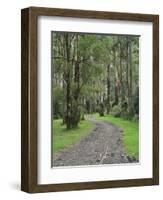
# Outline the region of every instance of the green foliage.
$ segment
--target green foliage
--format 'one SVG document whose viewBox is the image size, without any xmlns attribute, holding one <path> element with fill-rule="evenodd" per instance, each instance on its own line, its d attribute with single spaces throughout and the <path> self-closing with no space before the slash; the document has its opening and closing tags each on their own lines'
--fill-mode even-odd
<svg viewBox="0 0 163 200">
<path fill-rule="evenodd" d="M 99 116 L 104 116 L 104 104 L 102 103 L 100 103 L 98 107 Z"/>
<path fill-rule="evenodd" d="M 123 110 L 123 108 L 120 116 L 122 119 L 131 120 L 133 119 L 129 116 L 129 114 L 127 110 Z"/>
<path fill-rule="evenodd" d="M 137 159 L 139 159 L 139 123 L 134 121 L 125 120 L 120 118 L 116 118 L 110 115 L 109 115 L 102 117 L 98 117 L 98 115 L 96 115 L 96 119 L 104 121 L 109 122 L 118 126 L 123 129 L 124 133 L 124 139 L 125 147 L 126 151 L 129 156 L 134 157 Z"/>
<path fill-rule="evenodd" d="M 116 105 L 112 108 L 111 113 L 114 117 L 120 117 L 121 115 L 121 107 L 118 105 Z"/>
<path fill-rule="evenodd" d="M 134 108 L 135 114 L 137 114 L 138 116 L 139 112 L 139 88 L 137 88 L 134 96 Z"/>
<path fill-rule="evenodd" d="M 53 114 L 55 119 L 60 118 L 66 118 L 65 123 L 69 124 L 69 128 L 77 127 L 80 120 L 84 118 L 84 114 L 87 113 L 99 112 L 102 117 L 107 110 L 107 113 L 111 112 L 115 117 L 121 117 L 127 119 L 132 119 L 136 120 L 139 113 L 139 36 L 119 35 L 81 34 L 79 33 L 53 32 L 52 37 L 52 54 L 53 92 Z M 102 105 L 101 105 L 96 102 L 102 102 Z"/>
<path fill-rule="evenodd" d="M 132 120 L 138 122 L 139 118 L 139 115 L 137 114 L 135 114 Z"/>
<path fill-rule="evenodd" d="M 63 115 L 63 106 L 64 100 L 63 89 L 59 87 L 55 87 L 54 89 L 53 87 L 53 99 L 52 97 L 53 104 L 53 115 L 54 119 L 57 119 L 62 117 Z"/>
<path fill-rule="evenodd" d="M 80 112 L 80 120 L 85 120 L 84 114 L 86 113 L 86 109 L 82 106 L 81 105 Z"/>
<path fill-rule="evenodd" d="M 80 122 L 78 127 L 73 129 L 67 130 L 65 125 L 62 125 L 62 120 L 60 119 L 56 120 L 53 120 L 53 149 L 56 153 L 57 152 L 64 149 L 69 147 L 74 144 L 78 142 L 92 131 L 94 127 L 92 123 L 88 121 L 85 120 Z"/>
</svg>

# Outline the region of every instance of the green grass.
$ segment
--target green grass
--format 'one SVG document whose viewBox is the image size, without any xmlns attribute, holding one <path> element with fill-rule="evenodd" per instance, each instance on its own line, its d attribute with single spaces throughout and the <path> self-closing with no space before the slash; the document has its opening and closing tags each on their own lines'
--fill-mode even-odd
<svg viewBox="0 0 163 200">
<path fill-rule="evenodd" d="M 53 121 L 53 148 L 54 152 L 57 152 L 70 146 L 78 142 L 87 135 L 93 130 L 94 126 L 91 122 L 84 120 L 80 122 L 78 127 L 74 129 L 68 130 L 66 130 L 66 126 L 64 125 L 62 125 L 62 120 L 60 119 Z"/>
<path fill-rule="evenodd" d="M 134 156 L 137 160 L 139 157 L 139 123 L 134 121 L 130 121 L 119 118 L 116 118 L 110 115 L 109 115 L 102 117 L 95 115 L 98 120 L 106 121 L 111 123 L 115 125 L 116 125 L 124 130 L 124 142 L 126 151 L 129 156 Z"/>
</svg>

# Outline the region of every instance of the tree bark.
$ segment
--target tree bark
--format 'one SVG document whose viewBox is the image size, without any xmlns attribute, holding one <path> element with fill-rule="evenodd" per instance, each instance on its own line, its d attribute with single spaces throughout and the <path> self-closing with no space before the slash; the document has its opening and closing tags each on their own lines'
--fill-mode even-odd
<svg viewBox="0 0 163 200">
<path fill-rule="evenodd" d="M 111 113 L 110 112 L 110 64 L 108 64 L 107 67 L 107 114 Z"/>
<path fill-rule="evenodd" d="M 133 108 L 132 103 L 133 105 L 132 100 L 132 52 L 131 39 L 129 39 L 129 67 L 130 65 L 129 70 L 129 75 L 130 79 L 129 86 L 129 115 L 132 116 L 133 112 Z"/>
<path fill-rule="evenodd" d="M 115 90 L 114 94 L 115 96 L 114 105 L 118 105 L 119 102 L 118 91 L 119 90 L 117 82 L 118 80 L 116 79 L 118 79 L 117 75 L 118 71 L 117 73 L 116 60 L 116 50 L 114 47 L 114 61 L 115 75 L 115 85 L 114 92 Z"/>
<path fill-rule="evenodd" d="M 66 125 L 67 129 L 70 129 L 71 127 L 71 115 L 70 106 L 71 108 L 70 104 L 71 106 L 70 97 L 70 62 L 69 64 L 70 56 L 69 42 L 68 40 L 69 38 L 67 33 L 66 33 L 64 38 L 65 40 L 65 44 L 66 60 Z"/>
<path fill-rule="evenodd" d="M 127 88 L 128 104 L 128 111 L 129 117 L 131 117 L 133 113 L 132 104 L 132 55 L 131 50 L 132 52 L 131 45 L 131 40 L 128 36 L 127 38 Z"/>
</svg>

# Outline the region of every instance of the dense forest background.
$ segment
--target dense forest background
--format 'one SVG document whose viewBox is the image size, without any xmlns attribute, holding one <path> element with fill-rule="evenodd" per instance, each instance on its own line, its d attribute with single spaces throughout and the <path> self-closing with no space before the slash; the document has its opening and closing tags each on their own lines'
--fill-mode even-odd
<svg viewBox="0 0 163 200">
<path fill-rule="evenodd" d="M 98 112 L 100 116 L 104 116 L 106 114 L 111 114 L 115 117 L 119 117 L 131 120 L 138 120 L 139 112 L 139 36 L 119 35 L 109 35 L 87 34 L 60 32 L 52 32 L 52 71 L 53 75 L 52 84 L 53 119 L 63 118 L 63 124 L 66 124 L 67 129 L 77 127 L 80 120 L 84 120 L 86 114 L 92 114 Z"/>
</svg>

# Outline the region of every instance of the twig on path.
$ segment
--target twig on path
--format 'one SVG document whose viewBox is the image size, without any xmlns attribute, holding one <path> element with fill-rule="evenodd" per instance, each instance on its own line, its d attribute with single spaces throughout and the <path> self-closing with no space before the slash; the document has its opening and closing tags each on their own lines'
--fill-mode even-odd
<svg viewBox="0 0 163 200">
<path fill-rule="evenodd" d="M 108 144 L 105 151 L 105 152 L 100 162 L 100 164 L 102 164 L 104 159 L 106 158 L 106 156 L 108 149 Z"/>
</svg>

